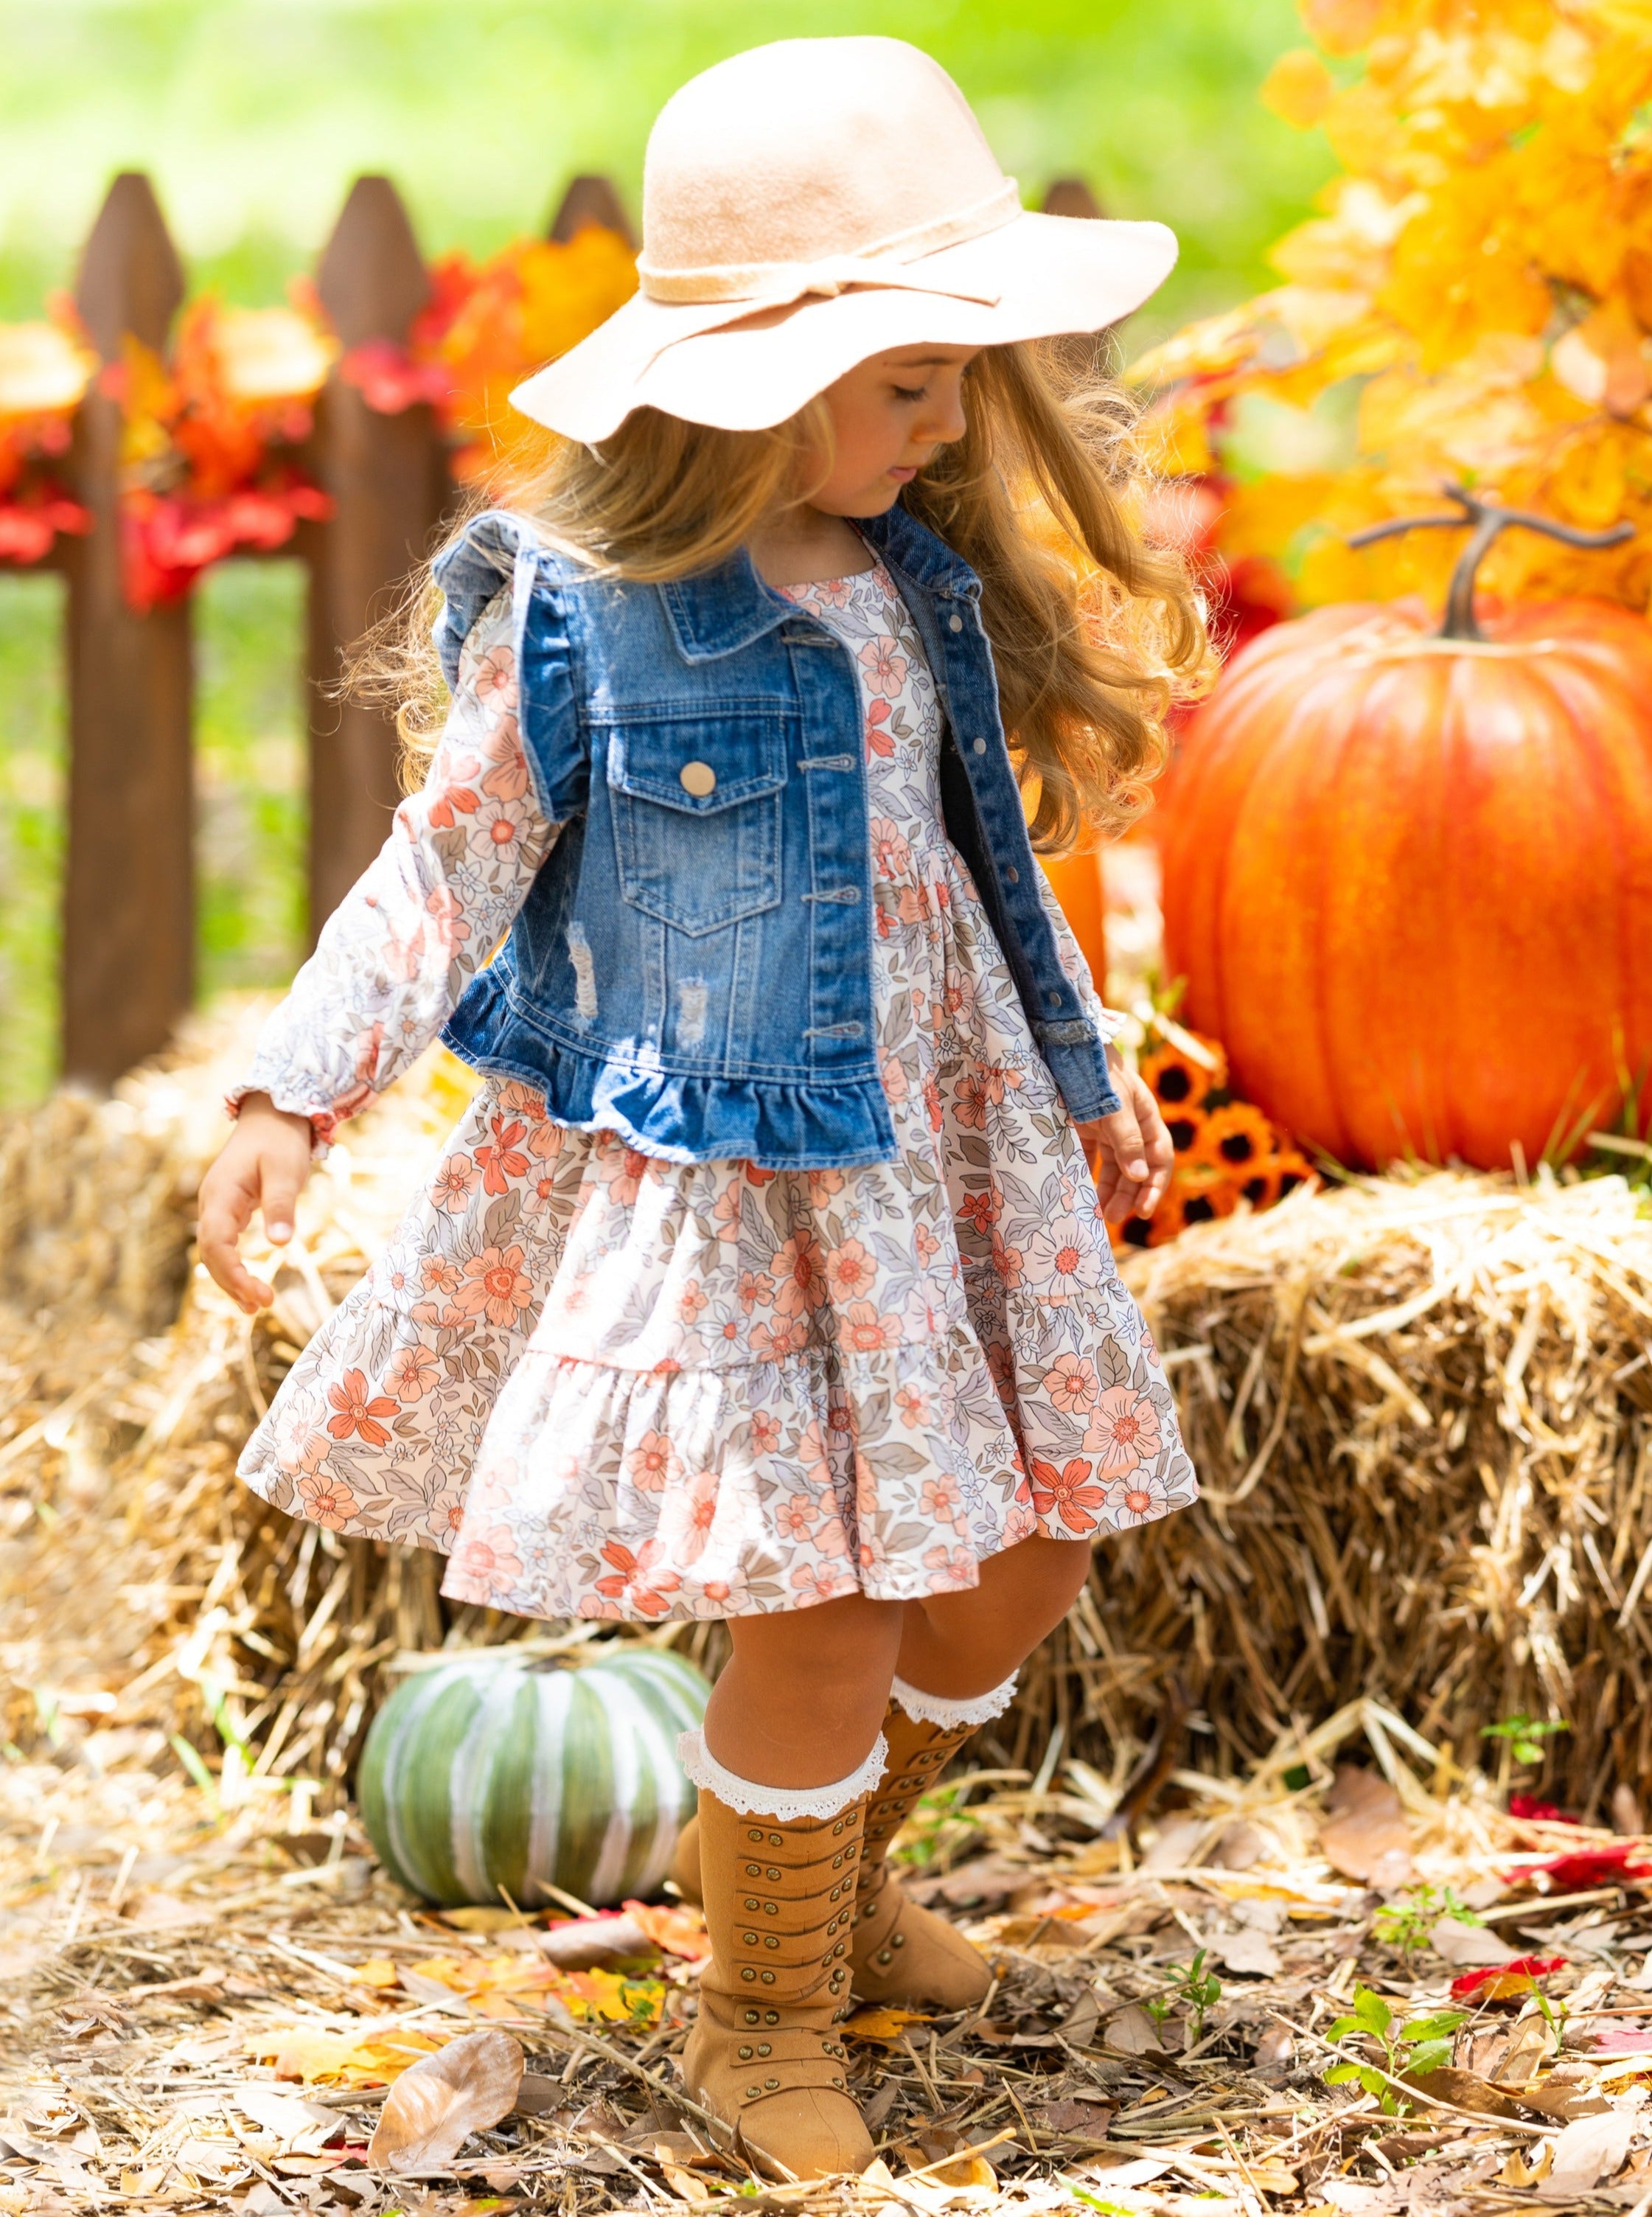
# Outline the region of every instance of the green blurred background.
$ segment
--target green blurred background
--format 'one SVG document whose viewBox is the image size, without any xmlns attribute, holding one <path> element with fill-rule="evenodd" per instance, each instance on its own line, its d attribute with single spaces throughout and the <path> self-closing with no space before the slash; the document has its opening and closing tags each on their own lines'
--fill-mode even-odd
<svg viewBox="0 0 1652 2217">
<path fill-rule="evenodd" d="M 275 300 L 324 242 L 352 176 L 366 169 L 389 172 L 404 194 L 427 252 L 461 246 L 480 255 L 544 224 L 570 173 L 607 170 L 635 210 L 648 123 L 675 84 L 721 56 L 777 36 L 878 31 L 922 44 L 954 73 L 1029 202 L 1057 176 L 1084 176 L 1111 213 L 1167 219 L 1183 241 L 1179 272 L 1131 335 L 1139 345 L 1266 282 L 1265 246 L 1302 213 L 1331 165 L 1322 140 L 1297 135 L 1258 107 L 1255 90 L 1274 58 L 1302 36 L 1292 0 L 795 0 L 789 8 L 724 0 L 0 0 L 0 319 L 34 317 L 50 287 L 72 284 L 76 254 L 112 173 L 133 166 L 150 171 L 195 287 L 251 306 Z M 295 564 L 225 564 L 201 586 L 197 607 L 202 991 L 282 983 L 300 952 L 303 755 L 297 667 L 302 581 Z M 0 1105 L 35 1098 L 52 1078 L 63 729 L 57 580 L 0 575 Z"/>
</svg>

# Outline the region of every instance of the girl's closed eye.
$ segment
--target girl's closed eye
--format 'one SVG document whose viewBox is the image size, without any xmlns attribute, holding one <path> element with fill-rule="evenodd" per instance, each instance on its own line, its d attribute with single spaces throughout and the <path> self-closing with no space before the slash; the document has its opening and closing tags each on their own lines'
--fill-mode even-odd
<svg viewBox="0 0 1652 2217">
<path fill-rule="evenodd" d="M 916 404 L 928 398 L 928 388 L 927 385 L 914 388 L 907 388 L 897 385 L 891 387 L 893 397 L 899 402 Z"/>
</svg>

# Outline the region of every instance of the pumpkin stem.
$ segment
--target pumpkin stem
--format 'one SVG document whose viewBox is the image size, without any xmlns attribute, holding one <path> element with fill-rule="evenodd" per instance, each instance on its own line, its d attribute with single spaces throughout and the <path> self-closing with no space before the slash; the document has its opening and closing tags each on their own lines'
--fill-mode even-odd
<svg viewBox="0 0 1652 2217">
<path fill-rule="evenodd" d="M 1366 528 L 1350 536 L 1346 543 L 1354 549 L 1418 529 L 1470 528 L 1471 534 L 1452 571 L 1439 637 L 1451 640 L 1475 641 L 1483 638 L 1475 615 L 1475 595 L 1479 567 L 1501 532 L 1513 526 L 1532 530 L 1580 550 L 1615 547 L 1635 536 L 1635 525 L 1626 521 L 1602 532 L 1586 531 L 1528 511 L 1509 509 L 1476 497 L 1464 486 L 1448 485 L 1441 488 L 1460 513 L 1397 519 Z"/>
</svg>

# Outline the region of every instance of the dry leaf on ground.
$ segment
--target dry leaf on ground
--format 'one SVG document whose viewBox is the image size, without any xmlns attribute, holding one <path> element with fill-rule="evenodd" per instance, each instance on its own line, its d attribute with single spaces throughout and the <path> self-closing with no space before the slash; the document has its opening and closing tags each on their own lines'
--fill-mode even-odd
<svg viewBox="0 0 1652 2217">
<path fill-rule="evenodd" d="M 485 2130 L 502 2121 L 513 2109 L 525 2066 L 521 2045 L 501 2029 L 487 2029 L 465 2035 L 403 2072 L 388 2095 L 368 2148 L 368 2163 L 376 2170 L 404 2172 L 439 2169 L 449 2163 L 472 2133 Z"/>
<path fill-rule="evenodd" d="M 1326 1803 L 1329 1816 L 1320 1830 L 1321 1850 L 1336 1871 L 1384 1892 L 1402 1887 L 1413 1876 L 1410 1836 L 1397 1793 L 1379 1774 L 1350 1766 L 1340 1767 Z"/>
</svg>

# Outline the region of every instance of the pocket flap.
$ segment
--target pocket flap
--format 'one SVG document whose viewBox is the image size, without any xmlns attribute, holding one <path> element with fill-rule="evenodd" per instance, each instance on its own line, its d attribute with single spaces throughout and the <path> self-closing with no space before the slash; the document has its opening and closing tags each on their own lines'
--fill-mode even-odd
<svg viewBox="0 0 1652 2217">
<path fill-rule="evenodd" d="M 637 717 L 610 726 L 607 746 L 607 782 L 619 791 L 687 813 L 706 815 L 779 789 L 788 776 L 786 719 L 770 710 L 756 713 L 702 713 L 678 717 Z"/>
</svg>

